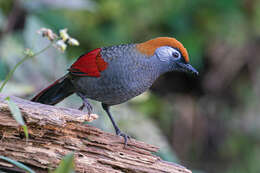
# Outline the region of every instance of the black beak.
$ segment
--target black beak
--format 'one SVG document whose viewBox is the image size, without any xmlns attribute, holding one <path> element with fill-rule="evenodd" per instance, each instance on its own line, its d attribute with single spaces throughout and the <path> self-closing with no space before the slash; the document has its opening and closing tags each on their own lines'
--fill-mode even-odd
<svg viewBox="0 0 260 173">
<path fill-rule="evenodd" d="M 183 71 L 188 72 L 197 76 L 198 76 L 199 72 L 193 67 L 189 64 L 178 63 L 178 64 L 182 69 Z"/>
</svg>

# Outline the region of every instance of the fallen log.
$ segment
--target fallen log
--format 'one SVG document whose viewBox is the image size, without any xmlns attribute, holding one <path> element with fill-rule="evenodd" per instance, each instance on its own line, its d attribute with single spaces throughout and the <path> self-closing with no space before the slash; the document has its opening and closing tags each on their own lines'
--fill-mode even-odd
<svg viewBox="0 0 260 173">
<path fill-rule="evenodd" d="M 114 172 L 118 173 L 123 172 L 147 172 L 151 173 L 160 172 L 183 173 L 192 173 L 188 169 L 176 164 L 164 161 L 159 157 L 151 153 L 158 151 L 157 147 L 131 139 L 125 148 L 123 138 L 110 133 L 104 132 L 97 128 L 89 125 L 83 124 L 84 121 L 91 121 L 97 118 L 97 115 L 91 115 L 90 117 L 83 112 L 78 110 L 66 108 L 60 108 L 32 102 L 17 97 L 11 96 L 11 100 L 19 107 L 21 111 L 29 130 L 29 140 L 26 142 L 23 131 L 19 125 L 12 117 L 5 99 L 6 95 L 0 94 L 0 155 L 5 156 L 18 161 L 30 167 L 37 172 L 47 172 L 52 169 L 56 168 L 63 156 L 71 152 L 74 152 L 76 172 L 98 173 L 103 172 Z M 0 159 L 0 170 L 11 170 L 20 171 L 12 165 Z"/>
</svg>

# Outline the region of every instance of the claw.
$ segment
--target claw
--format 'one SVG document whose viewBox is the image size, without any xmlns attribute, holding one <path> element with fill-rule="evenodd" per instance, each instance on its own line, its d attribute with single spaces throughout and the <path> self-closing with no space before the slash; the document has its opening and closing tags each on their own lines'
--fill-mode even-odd
<svg viewBox="0 0 260 173">
<path fill-rule="evenodd" d="M 120 130 L 115 133 L 119 136 L 122 136 L 124 139 L 124 147 L 128 146 L 127 145 L 128 138 L 130 141 L 130 135 L 129 137 L 126 133 L 122 133 Z"/>
<path fill-rule="evenodd" d="M 78 109 L 82 111 L 86 106 L 89 115 L 92 113 L 93 109 L 93 108 L 89 102 L 88 101 L 86 97 L 80 93 L 76 93 L 82 98 L 83 103 L 82 106 L 81 105 Z"/>
<path fill-rule="evenodd" d="M 82 111 L 84 109 L 85 105 L 83 103 L 82 106 L 81 106 L 77 109 Z"/>
</svg>

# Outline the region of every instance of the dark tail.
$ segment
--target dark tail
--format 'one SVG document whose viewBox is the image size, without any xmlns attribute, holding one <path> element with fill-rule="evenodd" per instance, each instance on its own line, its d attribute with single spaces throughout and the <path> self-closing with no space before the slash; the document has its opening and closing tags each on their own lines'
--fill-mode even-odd
<svg viewBox="0 0 260 173">
<path fill-rule="evenodd" d="M 43 90 L 32 99 L 31 101 L 50 105 L 54 105 L 58 103 L 75 92 L 73 85 L 68 77 L 68 75 L 65 75 Z"/>
</svg>

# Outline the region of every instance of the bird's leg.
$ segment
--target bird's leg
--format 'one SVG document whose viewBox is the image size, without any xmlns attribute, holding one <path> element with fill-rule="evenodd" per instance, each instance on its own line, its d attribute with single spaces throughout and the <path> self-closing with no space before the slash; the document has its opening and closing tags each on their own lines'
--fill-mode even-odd
<svg viewBox="0 0 260 173">
<path fill-rule="evenodd" d="M 90 103 L 89 103 L 87 99 L 83 94 L 79 93 L 76 94 L 80 97 L 81 97 L 81 98 L 83 102 L 82 106 L 79 107 L 79 110 L 83 110 L 86 106 L 88 113 L 89 117 L 91 113 L 92 113 L 93 109 L 93 108 Z"/>
<path fill-rule="evenodd" d="M 127 140 L 131 138 L 126 134 L 121 132 L 121 131 L 115 122 L 109 110 L 109 106 L 106 104 L 102 103 L 102 106 L 104 110 L 105 110 L 111 121 L 115 130 L 116 134 L 117 135 L 122 136 L 124 139 L 124 144 L 126 147 L 127 143 Z"/>
</svg>

